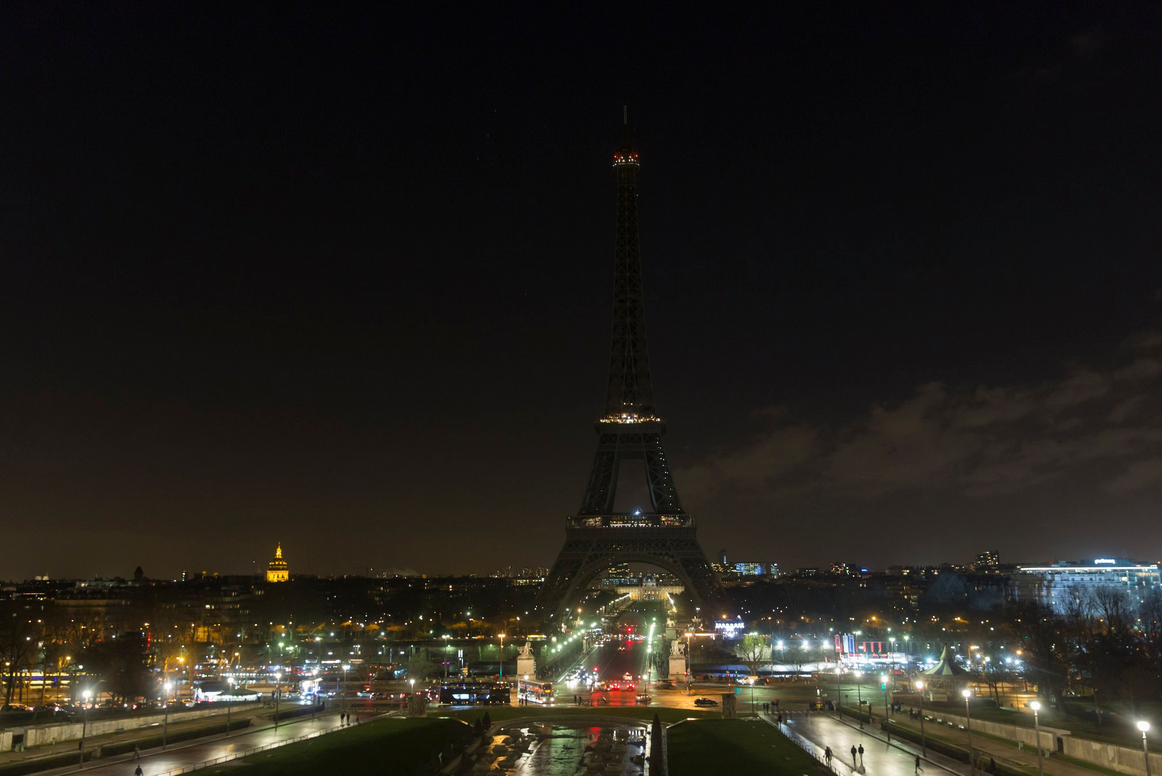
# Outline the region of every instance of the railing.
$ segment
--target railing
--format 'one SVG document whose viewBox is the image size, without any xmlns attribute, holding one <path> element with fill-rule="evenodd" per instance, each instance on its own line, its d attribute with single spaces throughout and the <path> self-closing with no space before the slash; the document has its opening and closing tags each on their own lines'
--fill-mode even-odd
<svg viewBox="0 0 1162 776">
<path fill-rule="evenodd" d="M 825 754 L 826 750 L 795 731 L 784 723 L 775 723 L 776 727 L 790 740 L 838 776 L 858 776 L 858 772 L 853 769 L 840 759 L 833 756 L 829 761 Z"/>
<path fill-rule="evenodd" d="M 175 776 L 193 772 L 208 767 L 228 762 L 287 745 L 297 743 L 331 733 L 344 728 L 340 725 L 329 729 L 314 731 L 308 734 L 289 739 L 277 741 L 243 750 L 219 757 L 200 762 L 192 765 L 184 766 L 155 774 L 155 776 Z"/>
</svg>

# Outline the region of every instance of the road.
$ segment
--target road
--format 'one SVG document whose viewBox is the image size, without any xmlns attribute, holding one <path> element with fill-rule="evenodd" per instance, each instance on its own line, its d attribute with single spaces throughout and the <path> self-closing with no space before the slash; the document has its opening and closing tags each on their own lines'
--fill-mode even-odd
<svg viewBox="0 0 1162 776">
<path fill-rule="evenodd" d="M 165 773 L 173 769 L 192 765 L 270 743 L 292 739 L 315 732 L 328 732 L 339 727 L 339 714 L 337 710 L 305 721 L 284 723 L 277 728 L 269 727 L 247 732 L 238 732 L 228 738 L 220 736 L 185 745 L 172 746 L 166 750 L 156 749 L 143 752 L 140 764 L 145 776 L 154 776 Z M 126 776 L 135 766 L 128 756 L 99 760 L 88 765 L 81 772 L 74 767 L 38 772 L 38 776 L 52 776 L 69 773 L 82 773 L 88 776 Z"/>
</svg>

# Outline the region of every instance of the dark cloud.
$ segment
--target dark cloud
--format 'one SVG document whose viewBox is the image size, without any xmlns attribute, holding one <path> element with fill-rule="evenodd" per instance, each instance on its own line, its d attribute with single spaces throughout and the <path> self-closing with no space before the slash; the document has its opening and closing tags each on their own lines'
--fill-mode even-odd
<svg viewBox="0 0 1162 776">
<path fill-rule="evenodd" d="M 682 485 L 697 498 L 712 498 L 721 490 L 771 504 L 791 504 L 823 495 L 875 499 L 899 492 L 938 489 L 973 497 L 1013 493 L 1064 478 L 1093 478 L 1093 486 L 1117 495 L 1156 485 L 1162 478 L 1162 408 L 1157 399 L 1162 378 L 1162 335 L 1151 331 L 1128 340 L 1120 366 L 1102 370 L 1075 366 L 1061 379 L 1036 385 L 988 386 L 957 390 L 937 382 L 923 384 L 904 402 L 874 404 L 865 416 L 833 430 L 792 420 L 785 408 L 755 413 L 775 424 L 744 446 L 712 456 L 681 474 Z"/>
</svg>

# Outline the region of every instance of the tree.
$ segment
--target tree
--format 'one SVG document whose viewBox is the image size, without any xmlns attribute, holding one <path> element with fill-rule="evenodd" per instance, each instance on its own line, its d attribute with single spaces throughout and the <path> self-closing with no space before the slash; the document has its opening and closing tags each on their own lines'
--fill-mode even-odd
<svg viewBox="0 0 1162 776">
<path fill-rule="evenodd" d="M 139 639 L 129 638 L 106 640 L 90 646 L 85 653 L 86 672 L 97 677 L 104 691 L 110 693 L 114 703 L 132 701 L 148 694 L 151 687 L 147 653 Z"/>
<path fill-rule="evenodd" d="M 27 613 L 16 606 L 10 604 L 0 611 L 0 659 L 4 664 L 4 705 L 11 704 L 16 687 L 17 679 L 37 656 L 37 626 L 27 615 Z"/>
<path fill-rule="evenodd" d="M 769 638 L 754 634 L 744 636 L 736 645 L 736 654 L 750 670 L 750 675 L 757 676 L 760 666 L 767 662 L 769 651 L 768 646 Z"/>
<path fill-rule="evenodd" d="M 1020 642 L 1029 673 L 1060 715 L 1065 716 L 1065 707 L 1062 696 L 1068 684 L 1068 673 L 1071 655 L 1077 647 L 1077 640 L 1067 619 L 1058 615 L 1049 605 L 1037 600 L 1015 602 L 1006 609 L 1005 618 L 1008 627 Z"/>
</svg>

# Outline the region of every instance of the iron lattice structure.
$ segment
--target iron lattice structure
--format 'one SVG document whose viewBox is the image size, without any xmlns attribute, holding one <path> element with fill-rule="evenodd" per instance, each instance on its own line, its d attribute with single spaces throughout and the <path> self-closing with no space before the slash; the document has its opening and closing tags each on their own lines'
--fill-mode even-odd
<svg viewBox="0 0 1162 776">
<path fill-rule="evenodd" d="M 608 387 L 604 416 L 595 424 L 599 439 L 595 460 L 579 512 L 566 520 L 566 542 L 537 596 L 537 614 L 551 621 L 558 619 L 596 577 L 617 563 L 647 563 L 674 574 L 708 615 L 722 605 L 722 586 L 698 543 L 694 518 L 683 510 L 662 444 L 665 422 L 656 414 L 647 348 L 637 208 L 637 188 L 640 169 L 638 154 L 632 150 L 627 134 L 625 145 L 614 157 L 617 206 L 613 325 Z M 650 503 L 650 512 L 621 513 L 614 511 L 619 469 L 623 460 L 644 460 Z"/>
</svg>

